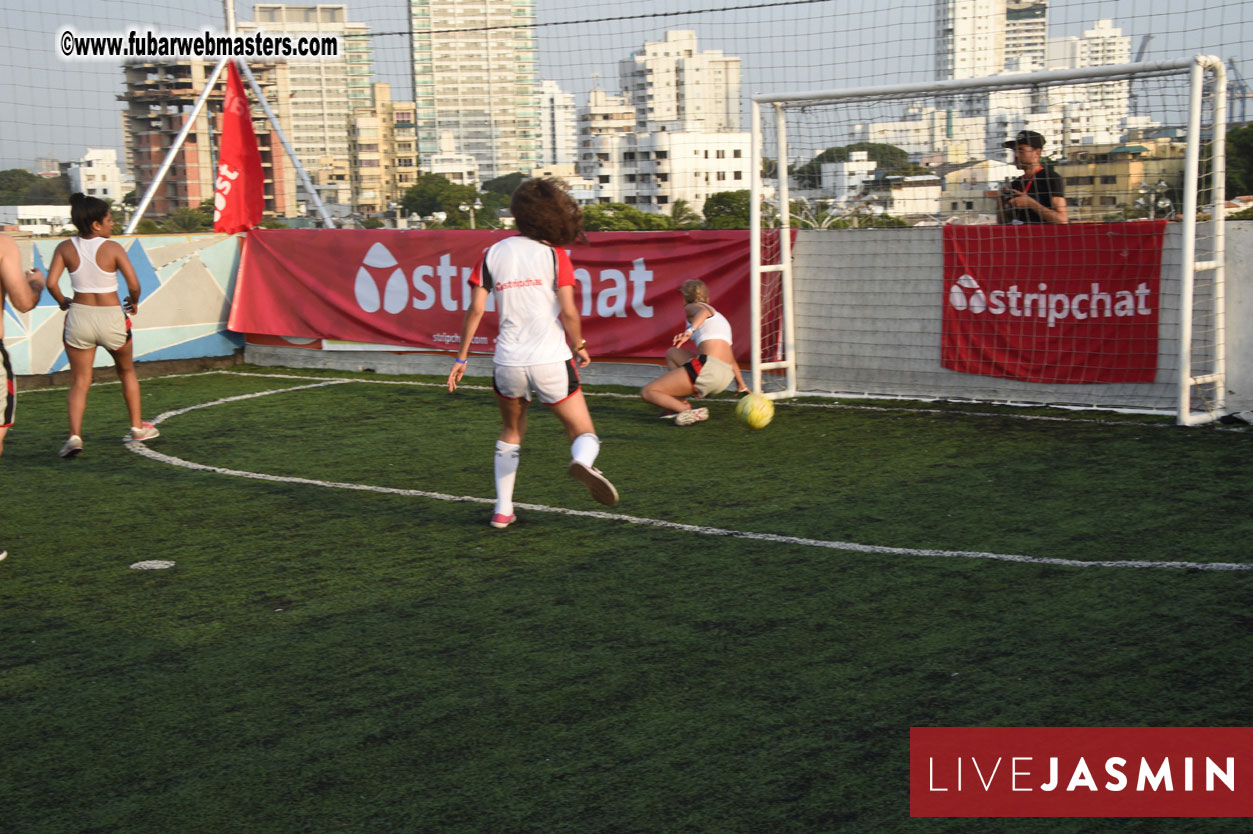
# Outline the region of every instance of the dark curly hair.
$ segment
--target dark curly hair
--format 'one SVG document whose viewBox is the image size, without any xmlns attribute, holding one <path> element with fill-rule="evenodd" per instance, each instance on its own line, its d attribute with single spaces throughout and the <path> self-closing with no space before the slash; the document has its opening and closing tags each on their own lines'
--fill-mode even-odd
<svg viewBox="0 0 1253 834">
<path fill-rule="evenodd" d="M 580 240 L 582 233 L 582 211 L 569 192 L 567 184 L 563 180 L 552 177 L 537 177 L 525 180 L 518 186 L 511 198 L 510 209 L 519 232 L 529 238 L 559 246 L 565 246 Z"/>
<path fill-rule="evenodd" d="M 88 236 L 92 234 L 92 226 L 94 222 L 103 221 L 110 213 L 109 204 L 98 198 L 75 192 L 70 198 L 71 212 L 71 219 L 81 236 Z"/>
</svg>

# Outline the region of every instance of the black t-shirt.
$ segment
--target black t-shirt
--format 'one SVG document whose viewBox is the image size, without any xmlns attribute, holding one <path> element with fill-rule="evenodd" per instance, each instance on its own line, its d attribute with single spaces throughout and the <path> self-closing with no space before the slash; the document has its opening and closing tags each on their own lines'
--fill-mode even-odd
<svg viewBox="0 0 1253 834">
<path fill-rule="evenodd" d="M 1017 191 L 1021 191 L 1047 208 L 1052 208 L 1052 197 L 1065 197 L 1062 178 L 1051 168 L 1044 166 L 1031 177 L 1022 176 L 1012 181 L 1011 188 Z M 1046 222 L 1034 209 L 1006 207 L 1006 222 L 1018 221 L 1037 224 Z"/>
</svg>

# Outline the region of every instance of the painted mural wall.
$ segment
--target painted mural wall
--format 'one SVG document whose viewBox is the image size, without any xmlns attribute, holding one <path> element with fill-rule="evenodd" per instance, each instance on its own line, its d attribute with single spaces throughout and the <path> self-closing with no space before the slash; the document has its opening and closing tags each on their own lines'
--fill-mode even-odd
<svg viewBox="0 0 1253 834">
<path fill-rule="evenodd" d="M 142 361 L 228 356 L 244 344 L 242 335 L 226 331 L 239 259 L 240 239 L 235 236 L 210 234 L 114 237 L 125 249 L 140 282 L 142 292 L 138 312 L 132 319 L 135 361 Z M 6 303 L 4 310 L 4 340 L 16 375 L 46 374 L 69 368 L 62 342 L 64 314 L 45 290 L 34 310 L 20 315 Z M 33 264 L 46 272 L 56 247 L 63 238 L 18 241 L 24 269 Z M 112 360 L 105 350 L 98 350 L 95 365 L 112 366 Z M 66 294 L 71 295 L 69 274 L 63 274 L 59 283 Z M 124 297 L 127 288 L 119 275 L 119 288 Z"/>
</svg>

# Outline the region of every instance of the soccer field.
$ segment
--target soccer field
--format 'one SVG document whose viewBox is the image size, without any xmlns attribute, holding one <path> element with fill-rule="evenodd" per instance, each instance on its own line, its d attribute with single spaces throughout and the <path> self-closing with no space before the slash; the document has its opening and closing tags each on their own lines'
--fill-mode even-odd
<svg viewBox="0 0 1253 834">
<path fill-rule="evenodd" d="M 908 734 L 911 726 L 1246 726 L 1253 722 L 1249 600 L 1253 591 L 1253 429 L 1175 428 L 1166 418 L 949 404 L 805 401 L 779 403 L 773 424 L 754 433 L 736 423 L 731 399 L 712 403 L 710 422 L 677 429 L 626 389 L 593 389 L 588 398 L 604 446 L 598 463 L 623 495 L 618 507 L 601 508 L 565 473 L 569 445 L 555 418 L 533 405 L 518 477 L 519 522 L 505 531 L 489 528 L 497 408 L 483 382 L 450 396 L 439 379 L 249 368 L 143 380 L 145 415 L 160 415 L 161 438 L 133 450 L 121 444 L 126 416 L 116 384 L 92 388 L 81 458 L 63 461 L 64 390 L 23 391 L 0 465 L 5 490 L 0 525 L 0 693 L 0 830 L 23 834 L 216 832 L 1124 832 L 1245 831 L 1241 820 L 909 820 Z M 132 563 L 173 560 L 170 570 L 130 570 Z"/>
</svg>

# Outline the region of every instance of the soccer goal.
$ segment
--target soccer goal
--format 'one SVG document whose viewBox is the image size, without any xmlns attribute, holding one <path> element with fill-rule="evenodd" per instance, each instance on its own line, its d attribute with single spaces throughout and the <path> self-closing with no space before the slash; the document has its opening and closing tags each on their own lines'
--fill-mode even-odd
<svg viewBox="0 0 1253 834">
<path fill-rule="evenodd" d="M 1224 414 L 1224 203 L 1226 84 L 1224 61 L 1210 55 L 1180 60 L 1041 71 L 903 85 L 755 95 L 752 99 L 752 385 L 775 398 L 805 393 L 1050 404 L 1174 412 L 1181 424 L 1205 423 Z M 1044 167 L 1028 178 L 1021 164 L 1036 149 Z M 1064 213 L 1054 209 L 1056 192 L 1064 192 Z"/>
</svg>

